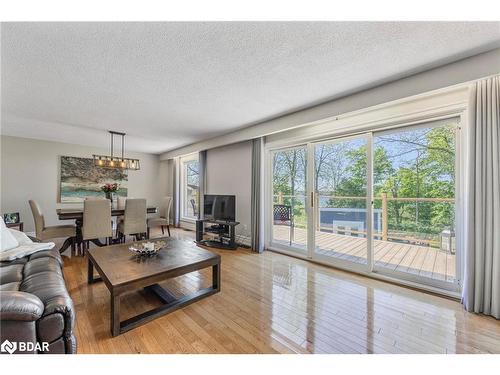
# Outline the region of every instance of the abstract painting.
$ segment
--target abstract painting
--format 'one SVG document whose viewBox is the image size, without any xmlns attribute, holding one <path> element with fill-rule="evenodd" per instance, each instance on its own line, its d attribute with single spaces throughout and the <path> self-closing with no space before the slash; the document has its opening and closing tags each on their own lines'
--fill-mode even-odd
<svg viewBox="0 0 500 375">
<path fill-rule="evenodd" d="M 105 183 L 117 183 L 119 187 L 115 195 L 127 197 L 127 190 L 128 176 L 126 170 L 116 169 L 111 169 L 95 166 L 92 158 L 86 158 L 65 156 L 61 156 L 60 173 L 60 203 L 75 203 L 82 202 L 87 197 L 104 197 L 105 195 L 101 188 Z"/>
</svg>

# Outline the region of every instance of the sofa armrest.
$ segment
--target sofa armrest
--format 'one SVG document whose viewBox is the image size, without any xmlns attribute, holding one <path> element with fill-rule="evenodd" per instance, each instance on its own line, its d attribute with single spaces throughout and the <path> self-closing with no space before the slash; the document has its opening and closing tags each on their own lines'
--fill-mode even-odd
<svg viewBox="0 0 500 375">
<path fill-rule="evenodd" d="M 44 305 L 38 297 L 29 293 L 17 291 L 0 291 L 0 320 L 31 321 L 36 321 L 41 317 L 44 311 Z"/>
</svg>

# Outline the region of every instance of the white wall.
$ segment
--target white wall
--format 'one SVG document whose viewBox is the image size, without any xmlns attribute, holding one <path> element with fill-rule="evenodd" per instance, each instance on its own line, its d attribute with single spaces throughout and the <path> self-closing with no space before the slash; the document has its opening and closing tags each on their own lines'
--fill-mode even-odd
<svg viewBox="0 0 500 375">
<path fill-rule="evenodd" d="M 60 156 L 91 157 L 93 153 L 108 154 L 109 150 L 78 145 L 6 136 L 1 136 L 1 193 L 0 208 L 1 212 L 20 212 L 21 219 L 24 223 L 24 230 L 30 232 L 34 230 L 34 224 L 28 200 L 33 199 L 39 203 L 45 216 L 46 225 L 68 224 L 68 222 L 57 220 L 56 208 L 74 207 L 75 204 L 57 203 L 59 191 L 59 174 Z M 161 197 L 167 193 L 166 163 L 160 163 L 158 155 L 126 152 L 128 156 L 140 159 L 141 167 L 140 171 L 128 171 L 128 196 L 138 198 L 146 198 L 148 205 L 158 206 Z"/>
<path fill-rule="evenodd" d="M 213 149 L 207 150 L 207 194 L 227 194 L 236 196 L 236 218 L 241 224 L 236 227 L 236 233 L 240 242 L 248 244 L 250 236 L 251 220 L 251 173 L 252 151 L 252 141 L 247 141 Z"/>
</svg>

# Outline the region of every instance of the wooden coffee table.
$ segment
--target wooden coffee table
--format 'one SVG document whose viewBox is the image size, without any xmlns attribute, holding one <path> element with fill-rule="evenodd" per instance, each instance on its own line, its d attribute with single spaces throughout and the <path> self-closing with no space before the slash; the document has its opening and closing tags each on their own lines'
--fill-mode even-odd
<svg viewBox="0 0 500 375">
<path fill-rule="evenodd" d="M 127 248 L 132 244 L 121 244 L 89 249 L 88 254 L 88 284 L 103 280 L 111 294 L 111 334 L 115 336 L 137 327 L 158 317 L 162 316 L 220 291 L 220 272 L 221 260 L 220 256 L 196 246 L 193 242 L 168 238 L 162 238 L 168 245 L 153 257 L 139 258 Z M 212 286 L 198 291 L 192 294 L 176 298 L 167 290 L 161 287 L 158 283 L 184 274 L 203 269 L 212 266 Z M 143 288 L 151 291 L 163 301 L 163 305 L 159 307 L 128 319 L 120 322 L 120 298 L 122 294 L 138 290 Z M 94 278 L 94 266 L 99 274 L 101 278 Z"/>
</svg>

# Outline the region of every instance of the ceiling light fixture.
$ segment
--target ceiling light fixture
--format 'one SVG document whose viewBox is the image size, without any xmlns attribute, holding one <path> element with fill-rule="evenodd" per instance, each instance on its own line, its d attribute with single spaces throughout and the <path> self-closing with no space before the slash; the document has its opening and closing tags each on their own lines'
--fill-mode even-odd
<svg viewBox="0 0 500 375">
<path fill-rule="evenodd" d="M 109 131 L 111 138 L 111 156 L 103 155 L 93 155 L 94 163 L 95 166 L 106 168 L 126 169 L 133 170 L 140 170 L 140 163 L 139 159 L 125 158 L 124 155 L 124 138 L 126 134 L 121 132 Z M 114 135 L 121 136 L 121 157 L 117 157 L 113 155 L 114 147 Z"/>
</svg>

